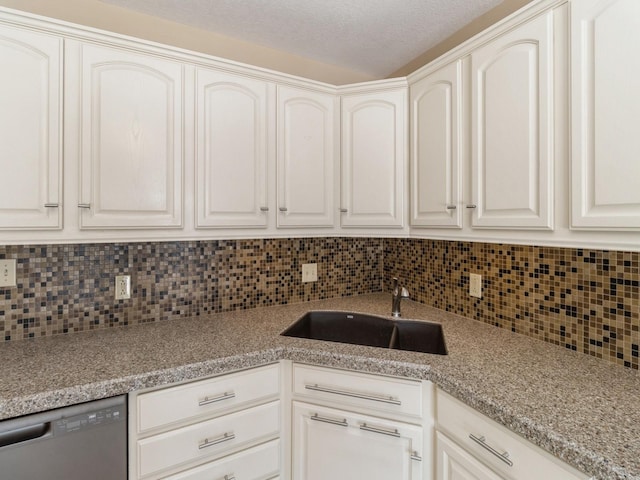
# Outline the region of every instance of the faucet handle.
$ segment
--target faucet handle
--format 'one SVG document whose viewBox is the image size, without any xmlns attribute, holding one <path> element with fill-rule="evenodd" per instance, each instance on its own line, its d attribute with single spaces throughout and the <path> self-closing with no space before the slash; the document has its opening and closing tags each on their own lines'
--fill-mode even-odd
<svg viewBox="0 0 640 480">
<path fill-rule="evenodd" d="M 400 297 L 405 298 L 410 298 L 410 295 L 408 289 L 404 287 L 401 288 Z"/>
</svg>

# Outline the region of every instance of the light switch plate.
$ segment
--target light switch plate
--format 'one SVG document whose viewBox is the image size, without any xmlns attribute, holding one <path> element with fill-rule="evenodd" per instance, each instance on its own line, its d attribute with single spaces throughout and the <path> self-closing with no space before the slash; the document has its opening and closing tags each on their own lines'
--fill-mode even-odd
<svg viewBox="0 0 640 480">
<path fill-rule="evenodd" d="M 482 275 L 476 274 L 471 273 L 469 281 L 469 295 L 478 298 L 482 298 Z"/>
<path fill-rule="evenodd" d="M 313 263 L 309 264 L 302 264 L 302 283 L 315 282 L 318 280 L 317 269 L 317 264 Z"/>
<path fill-rule="evenodd" d="M 16 287 L 16 259 L 4 259 L 0 261 L 0 287 Z"/>
</svg>

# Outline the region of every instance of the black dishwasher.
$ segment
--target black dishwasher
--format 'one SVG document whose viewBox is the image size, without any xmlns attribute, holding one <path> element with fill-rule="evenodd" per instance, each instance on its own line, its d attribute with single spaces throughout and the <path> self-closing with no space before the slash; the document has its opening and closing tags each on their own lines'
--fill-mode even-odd
<svg viewBox="0 0 640 480">
<path fill-rule="evenodd" d="M 125 480 L 127 476 L 127 421 L 126 396 L 119 396 L 30 415 L 0 422 L 0 480 Z"/>
</svg>

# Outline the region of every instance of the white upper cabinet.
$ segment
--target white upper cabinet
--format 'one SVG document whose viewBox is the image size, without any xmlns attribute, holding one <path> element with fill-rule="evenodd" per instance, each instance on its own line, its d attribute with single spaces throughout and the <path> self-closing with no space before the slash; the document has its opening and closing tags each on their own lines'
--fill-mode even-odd
<svg viewBox="0 0 640 480">
<path fill-rule="evenodd" d="M 80 60 L 80 74 L 79 85 L 70 86 L 70 93 L 80 95 L 80 193 L 79 204 L 81 228 L 173 228 L 182 227 L 183 124 L 183 67 L 180 63 L 141 53 L 86 43 L 78 45 Z"/>
<path fill-rule="evenodd" d="M 640 136 L 638 132 L 638 119 L 640 115 L 640 96 L 638 92 L 640 73 L 640 56 L 638 52 L 640 25 L 640 3 L 636 0 L 582 0 L 571 3 L 572 82 L 572 227 L 578 229 L 617 229 L 640 230 Z"/>
<path fill-rule="evenodd" d="M 62 127 L 61 122 L 62 76 L 62 38 L 6 26 L 0 26 L 0 229 L 58 229 L 62 227 Z"/>
<path fill-rule="evenodd" d="M 196 227 L 266 227 L 268 216 L 268 178 L 267 171 L 270 156 L 269 127 L 272 120 L 274 85 L 264 81 L 204 68 L 196 68 L 196 107 L 197 111 L 196 166 Z"/>
<path fill-rule="evenodd" d="M 277 97 L 277 178 L 278 204 L 277 223 L 278 227 L 334 227 L 336 187 L 335 176 L 338 170 L 335 166 L 338 155 L 336 151 L 337 99 L 335 95 L 289 87 L 279 86 Z"/>
<path fill-rule="evenodd" d="M 410 86 L 411 132 L 411 226 L 425 227 L 462 228 L 462 170 L 464 165 L 463 156 L 464 149 L 462 144 L 463 138 L 462 91 L 462 60 L 452 62 Z"/>
<path fill-rule="evenodd" d="M 407 96 L 406 87 L 376 92 L 348 94 L 342 97 L 342 193 L 341 206 L 343 227 L 404 227 L 403 213 L 404 209 L 406 140 L 406 110 Z"/>
<path fill-rule="evenodd" d="M 472 198 L 475 206 L 471 226 L 483 228 L 553 229 L 554 99 L 554 11 L 549 11 L 494 39 L 471 53 L 472 95 Z"/>
</svg>

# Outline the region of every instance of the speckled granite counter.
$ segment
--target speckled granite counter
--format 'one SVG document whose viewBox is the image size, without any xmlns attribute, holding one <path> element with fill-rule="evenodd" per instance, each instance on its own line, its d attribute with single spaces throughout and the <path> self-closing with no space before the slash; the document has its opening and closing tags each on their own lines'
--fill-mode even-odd
<svg viewBox="0 0 640 480">
<path fill-rule="evenodd" d="M 390 295 L 378 294 L 219 314 L 147 325 L 107 329 L 81 334 L 7 343 L 0 347 L 2 378 L 0 385 L 0 418 L 7 418 L 132 391 L 287 359 L 363 371 L 431 380 L 444 390 L 579 469 L 600 479 L 640 479 L 640 377 L 638 373 L 580 354 L 409 301 L 403 304 L 403 318 L 434 320 L 443 324 L 449 355 L 441 356 L 283 337 L 278 334 L 302 314 L 310 309 L 349 310 L 387 315 L 390 308 Z"/>
</svg>

